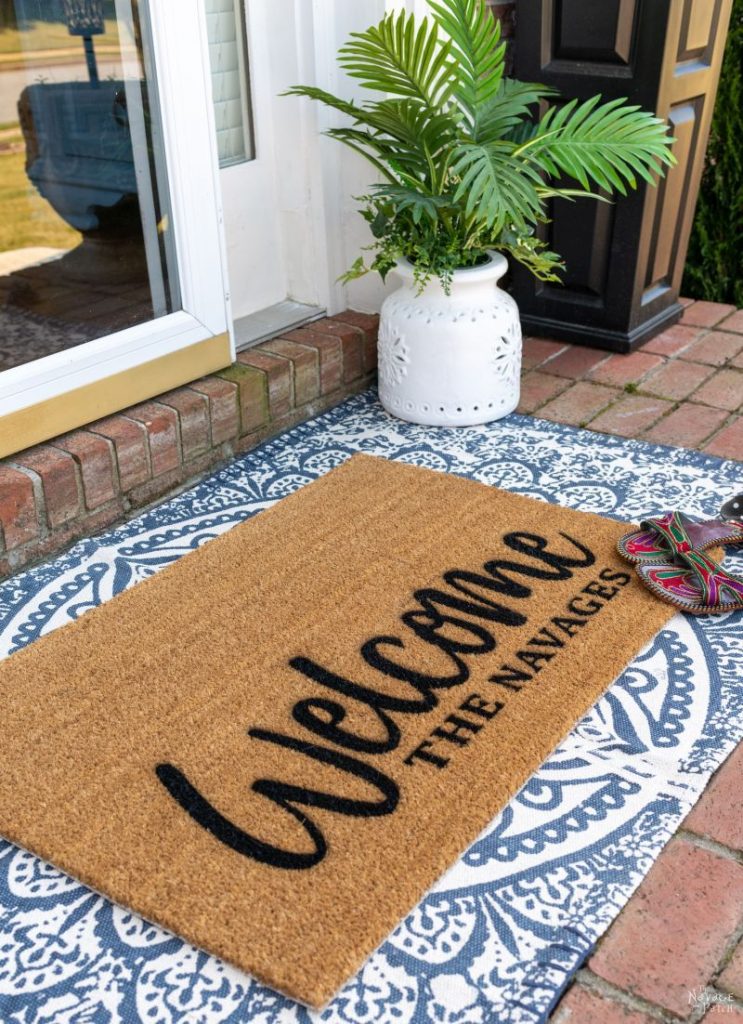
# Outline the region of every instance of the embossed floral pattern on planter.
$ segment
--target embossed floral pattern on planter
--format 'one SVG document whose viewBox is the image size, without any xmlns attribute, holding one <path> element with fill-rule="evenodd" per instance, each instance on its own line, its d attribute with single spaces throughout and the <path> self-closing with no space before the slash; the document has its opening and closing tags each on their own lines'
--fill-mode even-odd
<svg viewBox="0 0 743 1024">
<path fill-rule="evenodd" d="M 496 376 L 509 383 L 517 384 L 520 375 L 522 355 L 522 337 L 519 323 L 517 321 L 509 326 L 505 333 L 496 339 L 494 347 L 494 352 L 492 361 Z"/>
<path fill-rule="evenodd" d="M 406 374 L 410 360 L 409 350 L 402 334 L 398 329 L 387 323 L 381 323 L 378 338 L 378 370 L 380 379 L 390 385 L 400 384 Z"/>
<path fill-rule="evenodd" d="M 0 841 L 0 1019 L 5 1024 L 292 1024 L 535 1024 L 546 1019 L 561 990 L 630 895 L 702 789 L 710 774 L 743 735 L 743 698 L 736 671 L 743 657 L 743 615 L 707 620 L 677 616 L 616 682 L 529 782 L 324 1011 L 314 1014 L 114 905 L 23 851 Z M 212 478 L 103 537 L 83 541 L 66 555 L 0 585 L 0 655 L 8 654 L 142 579 L 361 451 L 471 477 L 537 498 L 629 520 L 678 505 L 693 514 L 713 515 L 723 495 L 739 490 L 740 466 L 697 454 L 608 437 L 514 416 L 488 427 L 432 430 L 389 418 L 369 392 L 238 460 Z M 730 566 L 743 570 L 743 556 L 734 557 Z"/>
</svg>

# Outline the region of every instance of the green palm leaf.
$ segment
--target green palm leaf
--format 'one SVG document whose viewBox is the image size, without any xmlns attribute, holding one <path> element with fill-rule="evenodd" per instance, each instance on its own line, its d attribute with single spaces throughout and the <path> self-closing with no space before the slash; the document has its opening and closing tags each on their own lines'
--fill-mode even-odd
<svg viewBox="0 0 743 1024">
<path fill-rule="evenodd" d="M 412 185 L 418 182 L 428 168 L 423 158 L 412 158 L 401 148 L 395 145 L 392 141 L 381 138 L 372 133 L 355 128 L 335 128 L 327 130 L 324 134 L 344 144 L 364 157 L 390 182 L 405 181 Z"/>
<path fill-rule="evenodd" d="M 314 87 L 294 87 L 288 94 L 320 101 L 350 120 L 325 132 L 368 159 L 387 184 L 372 186 L 362 213 L 371 226 L 376 254 L 372 267 L 384 275 L 402 254 L 414 260 L 419 286 L 435 273 L 446 287 L 457 266 L 472 266 L 492 247 L 508 252 L 543 280 L 555 280 L 562 263 L 535 234 L 535 226 L 546 219 L 546 204 L 553 198 L 605 199 L 612 191 L 624 194 L 641 179 L 653 183 L 674 161 L 667 126 L 659 119 L 620 99 L 601 103 L 601 97 L 554 106 L 536 121 L 537 106 L 557 94 L 549 87 L 504 78 L 504 52 L 498 23 L 492 18 L 484 0 L 428 0 L 434 18 L 418 20 L 404 12 L 388 16 L 365 32 L 355 33 L 339 53 L 339 64 L 365 88 L 376 93 L 375 102 L 353 103 Z M 355 262 L 349 277 L 359 276 L 367 270 L 362 259 Z M 552 180 L 565 176 L 574 179 L 575 188 Z"/>
<path fill-rule="evenodd" d="M 515 150 L 514 156 L 526 156 L 550 175 L 566 174 L 575 179 L 587 190 L 593 185 L 626 194 L 628 185 L 634 189 L 637 184 L 637 175 L 650 183 L 654 183 L 653 174 L 661 175 L 664 165 L 672 165 L 676 162 L 669 147 L 670 140 L 666 123 L 636 106 L 628 106 L 622 98 L 600 104 L 601 96 L 596 96 L 581 104 L 574 100 L 559 108 L 552 107 L 542 119 L 532 137 Z"/>
<path fill-rule="evenodd" d="M 451 169 L 460 179 L 454 198 L 455 202 L 466 197 L 465 212 L 496 234 L 511 222 L 523 229 L 542 216 L 542 205 L 537 189 L 543 185 L 538 171 L 527 163 L 519 163 L 512 160 L 513 146 L 505 142 L 497 142 L 487 145 L 463 144 L 456 149 Z"/>
<path fill-rule="evenodd" d="M 454 91 L 457 99 L 473 121 L 477 119 L 479 110 L 496 94 L 503 78 L 506 44 L 500 41 L 500 22 L 495 19 L 481 0 L 428 0 L 435 19 L 452 40 L 454 58 L 457 64 L 457 84 Z"/>
<path fill-rule="evenodd" d="M 557 91 L 550 87 L 506 78 L 501 81 L 498 91 L 478 111 L 473 130 L 474 140 L 483 144 L 507 137 L 512 139 L 518 131 L 530 138 L 536 127 L 528 119 L 532 108 L 543 100 L 555 95 Z"/>
<path fill-rule="evenodd" d="M 339 50 L 339 63 L 350 76 L 359 79 L 364 87 L 396 97 L 418 99 L 430 108 L 442 108 L 451 96 L 456 82 L 451 56 L 452 44 L 450 40 L 443 42 L 439 39 L 437 24 L 424 18 L 417 26 L 414 16 L 401 11 L 397 16 L 390 14 L 380 24 L 362 33 L 352 33 L 350 42 Z"/>
<path fill-rule="evenodd" d="M 450 197 L 429 195 L 408 187 L 396 185 L 378 185 L 371 188 L 375 199 L 389 200 L 396 215 L 410 209 L 414 224 L 418 224 L 426 216 L 434 223 L 438 218 L 438 211 L 450 202 Z"/>
<path fill-rule="evenodd" d="M 361 106 L 340 99 L 317 87 L 294 87 L 283 94 L 302 96 L 320 101 L 353 119 L 354 128 L 330 128 L 325 134 L 342 142 L 369 158 L 389 161 L 395 170 L 418 180 L 427 180 L 431 188 L 440 187 L 443 172 L 436 172 L 437 156 L 456 140 L 457 123 L 450 115 L 435 113 L 418 101 L 410 99 L 385 100 Z M 388 169 L 382 168 L 385 177 L 389 177 Z M 364 132 L 360 126 L 370 130 Z"/>
</svg>

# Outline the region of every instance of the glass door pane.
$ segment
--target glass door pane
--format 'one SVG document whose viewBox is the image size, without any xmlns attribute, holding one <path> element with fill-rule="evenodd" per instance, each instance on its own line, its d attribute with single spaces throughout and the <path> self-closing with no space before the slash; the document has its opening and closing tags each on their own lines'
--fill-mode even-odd
<svg viewBox="0 0 743 1024">
<path fill-rule="evenodd" d="M 153 74 L 146 7 L 135 0 L 0 0 L 0 372 L 167 315 L 181 308 L 159 107 Z"/>
</svg>

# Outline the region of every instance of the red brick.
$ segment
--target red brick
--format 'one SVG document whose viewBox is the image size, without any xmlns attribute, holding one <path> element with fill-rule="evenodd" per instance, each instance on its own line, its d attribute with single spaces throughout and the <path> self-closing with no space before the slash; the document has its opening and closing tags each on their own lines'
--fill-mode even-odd
<svg viewBox="0 0 743 1024">
<path fill-rule="evenodd" d="M 727 413 L 691 403 L 686 402 L 657 423 L 645 433 L 644 438 L 652 442 L 695 449 L 721 426 L 727 417 Z"/>
<path fill-rule="evenodd" d="M 287 338 L 280 338 L 265 342 L 258 347 L 259 351 L 263 351 L 289 359 L 293 367 L 294 401 L 295 406 L 299 407 L 317 398 L 320 393 L 319 370 L 319 357 L 316 349 L 307 347 Z"/>
<path fill-rule="evenodd" d="M 360 329 L 364 332 L 363 345 L 363 362 L 364 370 L 368 372 L 376 368 L 377 364 L 377 343 L 379 323 L 379 315 L 362 313 L 350 310 L 331 317 L 325 322 L 337 322 L 343 325 L 349 325 Z"/>
<path fill-rule="evenodd" d="M 641 381 L 645 377 L 654 369 L 662 365 L 663 360 L 660 356 L 638 351 L 625 355 L 619 354 L 613 355 L 589 372 L 588 379 L 614 386 L 621 387 L 628 383 Z"/>
<path fill-rule="evenodd" d="M 743 350 L 730 362 L 730 366 L 740 369 L 743 369 Z"/>
<path fill-rule="evenodd" d="M 342 348 L 340 339 L 331 335 L 323 335 L 316 332 L 310 327 L 303 327 L 285 334 L 284 338 L 295 341 L 300 344 L 316 350 L 319 358 L 320 386 L 321 394 L 325 395 L 339 389 L 342 384 Z"/>
<path fill-rule="evenodd" d="M 211 427 L 211 443 L 215 446 L 238 437 L 240 432 L 239 407 L 239 390 L 237 384 L 215 377 L 205 377 L 190 384 L 188 388 L 208 398 Z"/>
<path fill-rule="evenodd" d="M 724 458 L 743 461 L 743 417 L 738 416 L 726 426 L 705 445 L 704 452 Z"/>
<path fill-rule="evenodd" d="M 366 336 L 360 328 L 329 320 L 313 322 L 313 330 L 322 335 L 337 337 L 340 341 L 342 349 L 343 369 L 342 374 L 344 383 L 349 383 L 361 377 L 364 372 L 364 360 L 365 340 Z"/>
<path fill-rule="evenodd" d="M 114 499 L 117 493 L 114 459 L 112 442 L 100 436 L 83 430 L 79 430 L 54 440 L 54 446 L 62 449 L 74 457 L 80 470 L 86 507 L 92 511 Z"/>
<path fill-rule="evenodd" d="M 59 527 L 77 516 L 81 510 L 76 464 L 74 458 L 67 453 L 51 447 L 39 446 L 20 453 L 13 458 L 14 462 L 35 472 L 41 479 L 48 525 L 52 529 Z"/>
<path fill-rule="evenodd" d="M 218 372 L 218 376 L 224 380 L 237 385 L 240 411 L 240 422 L 239 433 L 242 437 L 270 421 L 269 406 L 269 380 L 268 373 L 254 366 L 244 365 L 239 361 Z"/>
<path fill-rule="evenodd" d="M 121 491 L 124 493 L 148 479 L 150 475 L 147 444 L 147 434 L 145 426 L 120 416 L 115 416 L 98 421 L 88 426 L 88 430 L 107 438 L 114 443 Z"/>
<path fill-rule="evenodd" d="M 313 322 L 313 329 L 318 333 L 339 338 L 341 345 L 343 368 L 342 372 L 344 382 L 349 382 L 357 379 L 363 375 L 366 365 L 370 370 L 375 367 L 377 358 L 376 353 L 377 348 L 376 337 L 372 347 L 367 335 L 361 328 L 328 319 Z"/>
<path fill-rule="evenodd" d="M 158 477 L 177 468 L 181 461 L 178 434 L 178 418 L 175 411 L 156 402 L 147 402 L 124 410 L 126 417 L 144 425 L 147 431 L 150 454 L 150 461 L 153 477 Z"/>
<path fill-rule="evenodd" d="M 698 340 L 684 352 L 682 358 L 714 366 L 721 366 L 733 359 L 743 350 L 743 336 L 719 331 L 713 331 Z"/>
<path fill-rule="evenodd" d="M 743 851 L 743 743 L 737 748 L 716 773 L 699 801 L 685 820 L 684 827 L 699 834 L 707 836 L 724 845 L 739 851 Z"/>
<path fill-rule="evenodd" d="M 565 343 L 545 339 L 526 337 L 523 339 L 522 368 L 526 370 L 535 368 L 567 348 Z"/>
<path fill-rule="evenodd" d="M 736 307 L 732 305 L 702 301 L 697 301 L 685 308 L 681 321 L 681 324 L 705 327 L 712 327 L 735 311 Z"/>
<path fill-rule="evenodd" d="M 731 993 L 739 999 L 743 1000 L 743 941 L 741 941 L 736 948 L 731 958 L 717 981 L 717 986 L 727 992 Z"/>
<path fill-rule="evenodd" d="M 686 1019 L 693 1011 L 689 998 L 690 990 L 705 986 L 713 974 L 731 938 L 743 918 L 743 866 L 732 860 L 676 838 L 666 848 L 589 962 L 589 968 L 607 981 L 659 1005 Z"/>
<path fill-rule="evenodd" d="M 743 309 L 739 309 L 733 314 L 721 322 L 718 326 L 719 331 L 732 332 L 743 333 Z"/>
<path fill-rule="evenodd" d="M 158 402 L 178 412 L 183 460 L 185 461 L 200 455 L 208 449 L 210 443 L 209 424 L 209 405 L 207 397 L 184 388 L 158 396 Z"/>
<path fill-rule="evenodd" d="M 679 401 L 685 398 L 698 388 L 713 372 L 710 367 L 697 363 L 675 359 L 667 362 L 659 369 L 650 375 L 642 384 L 642 390 L 651 394 Z"/>
<path fill-rule="evenodd" d="M 621 1004 L 587 989 L 579 984 L 574 984 L 560 1002 L 559 1008 L 551 1020 L 555 1024 L 655 1024 L 654 1019 L 643 1013 L 626 1008 Z"/>
<path fill-rule="evenodd" d="M 707 380 L 694 395 L 694 401 L 698 402 L 731 412 L 737 410 L 743 403 L 743 373 L 733 369 L 723 369 Z"/>
<path fill-rule="evenodd" d="M 551 358 L 547 366 L 541 367 L 551 374 L 565 377 L 576 380 L 586 377 L 588 373 L 609 357 L 606 352 L 580 346 L 568 346 L 564 351 Z"/>
<path fill-rule="evenodd" d="M 672 408 L 672 404 L 660 399 L 637 395 L 623 395 L 617 403 L 590 422 L 590 429 L 625 437 L 637 437 L 664 414 Z"/>
<path fill-rule="evenodd" d="M 618 392 L 605 386 L 586 382 L 581 382 L 574 385 L 539 410 L 540 417 L 562 423 L 577 425 L 586 423 L 602 409 L 617 398 Z"/>
<path fill-rule="evenodd" d="M 678 300 L 679 303 L 684 309 L 697 300 L 691 298 L 685 297 L 680 297 Z"/>
<path fill-rule="evenodd" d="M 566 389 L 571 384 L 565 378 L 555 377 L 540 371 L 533 371 L 525 376 L 521 382 L 521 394 L 517 412 L 529 414 L 533 413 L 543 405 Z"/>
<path fill-rule="evenodd" d="M 642 352 L 667 356 L 674 356 L 685 350 L 699 337 L 701 329 L 693 327 L 676 324 L 664 331 L 642 346 Z"/>
<path fill-rule="evenodd" d="M 238 364 L 255 368 L 263 371 L 267 377 L 267 382 L 270 416 L 272 420 L 284 415 L 290 411 L 293 404 L 291 367 L 289 361 L 281 357 L 252 349 L 238 354 Z"/>
<path fill-rule="evenodd" d="M 0 524 L 7 549 L 11 549 L 33 540 L 39 534 L 39 526 L 32 481 L 28 476 L 18 470 L 6 465 L 0 465 Z"/>
</svg>

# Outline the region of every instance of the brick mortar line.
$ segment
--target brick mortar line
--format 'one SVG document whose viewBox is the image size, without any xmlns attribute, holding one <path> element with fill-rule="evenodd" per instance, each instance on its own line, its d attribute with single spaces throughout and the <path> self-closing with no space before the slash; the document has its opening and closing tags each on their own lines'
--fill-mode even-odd
<svg viewBox="0 0 743 1024">
<path fill-rule="evenodd" d="M 662 1007 L 634 994 L 624 990 L 594 973 L 590 968 L 585 967 L 578 970 L 574 976 L 573 985 L 579 984 L 592 993 L 602 996 L 630 1011 L 642 1013 L 664 1024 L 678 1024 L 680 1018 L 676 1015 Z"/>
<path fill-rule="evenodd" d="M 726 948 L 710 981 L 711 987 L 724 992 L 725 990 L 718 989 L 717 983 L 720 977 L 728 967 L 738 947 L 743 940 L 743 920 L 734 932 L 733 932 L 728 941 Z M 743 1010 L 743 997 L 738 997 L 733 995 L 735 1001 Z"/>
<path fill-rule="evenodd" d="M 615 397 L 611 399 L 588 419 L 579 423 L 578 428 L 587 428 L 602 415 L 616 406 L 625 395 L 647 398 L 671 403 L 672 407 L 643 429 L 642 434 L 656 426 L 683 406 L 688 405 L 727 413 L 726 419 L 708 434 L 703 436 L 694 450 L 700 450 L 700 446 L 714 439 L 717 435 L 730 426 L 740 414 L 740 408 L 733 410 L 727 410 L 693 401 L 693 397 L 706 381 L 687 397 L 680 399 L 675 399 L 643 390 L 640 382 L 635 389 L 629 390 L 625 387 L 592 380 L 588 377 L 568 378 L 555 374 L 549 374 L 542 369 L 560 353 L 557 353 L 543 363 L 529 370 L 524 379 L 535 372 L 542 372 L 556 380 L 564 381 L 566 386 L 561 392 L 541 402 L 529 415 L 535 416 L 550 403 L 559 399 L 571 387 L 581 383 L 607 388 L 615 392 Z M 725 364 L 720 367 L 713 367 L 711 377 L 722 369 L 738 369 Z M 675 362 L 675 357 L 661 357 L 666 359 L 664 366 Z M 604 360 L 594 368 L 604 364 Z"/>
<path fill-rule="evenodd" d="M 57 444 L 61 437 L 55 437 L 46 442 L 43 442 L 44 446 L 71 457 L 75 464 L 78 488 L 78 496 L 79 506 L 83 511 L 83 518 L 86 513 L 91 514 L 106 506 L 104 505 L 94 509 L 88 507 L 83 476 L 83 460 L 78 454 L 68 451 Z M 117 487 L 118 481 L 115 462 L 115 446 L 110 440 L 99 435 L 94 435 L 107 443 L 110 457 L 114 453 L 112 460 L 112 476 L 116 492 L 112 501 L 121 494 L 120 487 Z"/>
<path fill-rule="evenodd" d="M 32 484 L 35 510 L 39 533 L 38 540 L 46 539 L 52 530 L 49 524 L 49 519 L 47 510 L 42 478 L 37 472 L 7 458 L 2 463 L 26 476 Z"/>
<path fill-rule="evenodd" d="M 743 867 L 743 851 L 737 850 L 722 843 L 681 827 L 673 834 L 682 838 L 694 846 L 705 850 L 716 855 L 735 862 Z"/>
<path fill-rule="evenodd" d="M 110 419 L 122 419 L 135 426 L 140 430 L 144 444 L 145 455 L 148 471 L 148 479 L 153 479 L 153 475 L 151 453 L 149 438 L 149 433 L 146 425 L 141 421 L 133 418 L 127 414 L 129 410 L 128 408 L 105 418 Z M 120 493 L 124 496 L 126 492 L 122 490 Z"/>
<path fill-rule="evenodd" d="M 634 1013 L 640 1013 L 662 1024 L 698 1024 L 709 1010 L 713 1010 L 714 1005 L 730 1006 L 743 1010 L 743 1001 L 723 989 L 717 988 L 711 979 L 703 986 L 704 991 L 719 995 L 724 998 L 710 1007 L 702 1003 L 686 1017 L 681 1017 L 672 1011 L 624 989 L 608 981 L 587 968 L 581 968 L 574 976 L 572 983 L 564 992 L 556 1012 L 550 1019 L 550 1024 L 569 1024 L 570 1018 L 563 1013 L 562 1001 L 570 990 L 575 987 L 582 988 Z M 725 968 L 721 965 L 711 977 L 716 980 Z M 743 925 L 739 930 L 737 942 L 743 934 Z M 734 944 L 730 956 L 735 948 Z"/>
</svg>

